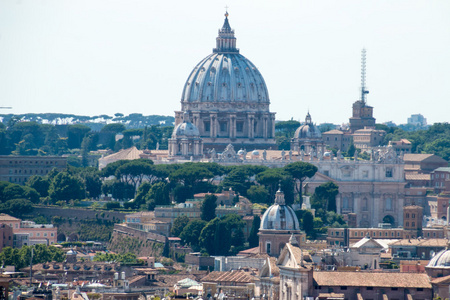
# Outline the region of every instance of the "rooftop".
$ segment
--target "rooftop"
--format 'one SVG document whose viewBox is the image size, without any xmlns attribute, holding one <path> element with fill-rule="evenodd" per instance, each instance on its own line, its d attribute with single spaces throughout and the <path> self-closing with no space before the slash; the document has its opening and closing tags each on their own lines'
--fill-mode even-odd
<svg viewBox="0 0 450 300">
<path fill-rule="evenodd" d="M 321 286 L 355 286 L 366 287 L 413 288 L 426 288 L 431 289 L 432 287 L 427 274 L 421 273 L 395 273 L 373 272 L 338 272 L 334 271 L 332 272 L 318 271 L 313 273 L 313 277 L 316 285 Z"/>
</svg>

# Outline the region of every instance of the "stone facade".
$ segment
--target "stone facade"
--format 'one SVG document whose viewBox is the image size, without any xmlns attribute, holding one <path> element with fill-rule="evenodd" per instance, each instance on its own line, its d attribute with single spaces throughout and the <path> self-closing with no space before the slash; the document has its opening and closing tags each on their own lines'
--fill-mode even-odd
<svg viewBox="0 0 450 300">
<path fill-rule="evenodd" d="M 329 181 L 336 183 L 339 187 L 339 193 L 336 198 L 337 213 L 341 214 L 356 213 L 356 222 L 358 227 L 377 227 L 379 223 L 390 223 L 394 226 L 401 226 L 403 223 L 403 210 L 405 194 L 405 183 L 403 169 L 403 162 L 392 149 L 387 149 L 387 151 L 378 153 L 374 160 L 368 161 L 351 161 L 345 160 L 317 161 L 311 162 L 318 167 L 318 173 L 312 178 L 307 181 L 311 192 L 318 186 Z"/>
<path fill-rule="evenodd" d="M 67 157 L 45 156 L 12 156 L 0 155 L 0 181 L 5 181 L 24 185 L 28 178 L 34 175 L 45 176 L 55 167 L 59 172 L 65 170 L 67 165 Z"/>
</svg>

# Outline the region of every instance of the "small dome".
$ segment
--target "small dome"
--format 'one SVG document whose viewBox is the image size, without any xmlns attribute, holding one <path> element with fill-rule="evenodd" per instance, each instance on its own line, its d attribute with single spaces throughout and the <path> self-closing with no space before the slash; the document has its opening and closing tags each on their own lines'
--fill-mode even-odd
<svg viewBox="0 0 450 300">
<path fill-rule="evenodd" d="M 326 157 L 331 157 L 331 154 L 333 153 L 329 152 L 325 152 L 323 156 Z"/>
<path fill-rule="evenodd" d="M 310 116 L 309 111 L 305 119 L 305 123 L 302 125 L 295 131 L 294 138 L 303 139 L 321 139 L 322 137 L 321 130 L 320 132 L 319 128 L 312 123 L 311 114 Z"/>
<path fill-rule="evenodd" d="M 446 249 L 437 253 L 430 261 L 426 267 L 429 268 L 450 268 L 450 250 Z"/>
<path fill-rule="evenodd" d="M 285 204 L 283 191 L 282 193 L 279 189 L 276 194 L 275 204 L 269 207 L 264 214 L 261 220 L 260 230 L 300 230 L 299 223 L 296 215 L 292 208 Z"/>
<path fill-rule="evenodd" d="M 259 155 L 259 151 L 258 150 L 254 150 L 253 152 L 252 150 L 252 155 L 254 156 L 258 156 Z"/>
<path fill-rule="evenodd" d="M 244 150 L 240 149 L 237 153 L 239 155 L 244 155 Z"/>
<path fill-rule="evenodd" d="M 78 253 L 72 249 L 70 250 L 65 254 L 68 255 L 75 255 Z"/>
<path fill-rule="evenodd" d="M 198 128 L 193 124 L 189 122 L 184 122 L 178 125 L 177 125 L 172 134 L 172 138 L 183 137 L 199 137 L 200 135 Z"/>
</svg>

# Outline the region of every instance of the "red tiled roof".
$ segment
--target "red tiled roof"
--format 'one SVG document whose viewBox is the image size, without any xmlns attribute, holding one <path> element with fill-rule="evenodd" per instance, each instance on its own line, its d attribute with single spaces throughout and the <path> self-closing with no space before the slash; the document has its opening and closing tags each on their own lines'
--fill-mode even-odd
<svg viewBox="0 0 450 300">
<path fill-rule="evenodd" d="M 437 284 L 446 283 L 450 282 L 450 275 L 447 276 L 436 278 L 431 281 L 433 285 L 434 284 Z"/>
<path fill-rule="evenodd" d="M 407 174 L 409 173 L 405 174 L 405 179 L 408 180 L 412 181 L 413 180 L 417 180 L 424 181 L 422 180 L 429 181 L 431 179 L 430 174 Z"/>
<path fill-rule="evenodd" d="M 212 272 L 206 276 L 202 279 L 202 282 L 226 282 L 247 283 L 252 283 L 255 278 L 251 275 L 243 271 L 236 271 L 232 270 L 234 271 L 222 272 L 216 271 Z"/>
<path fill-rule="evenodd" d="M 317 285 L 322 286 L 349 286 L 380 287 L 416 288 L 431 288 L 431 284 L 427 274 L 413 273 L 407 273 L 361 272 L 332 272 L 318 271 L 313 273 L 313 277 Z"/>
</svg>

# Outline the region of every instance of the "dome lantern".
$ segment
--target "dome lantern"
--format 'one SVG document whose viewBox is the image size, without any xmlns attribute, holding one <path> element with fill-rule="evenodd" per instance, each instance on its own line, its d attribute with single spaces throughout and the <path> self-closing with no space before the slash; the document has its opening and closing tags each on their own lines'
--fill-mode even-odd
<svg viewBox="0 0 450 300">
<path fill-rule="evenodd" d="M 279 185 L 279 188 L 276 193 L 275 199 L 275 203 L 279 205 L 285 205 L 285 201 L 284 194 L 281 190 L 281 185 Z"/>
<path fill-rule="evenodd" d="M 212 49 L 214 53 L 239 53 L 239 49 L 236 48 L 236 39 L 234 35 L 234 30 L 232 30 L 229 24 L 228 17 L 228 12 L 225 13 L 225 18 L 224 23 L 221 29 L 219 29 L 219 34 L 217 38 L 216 39 L 216 48 Z"/>
</svg>

